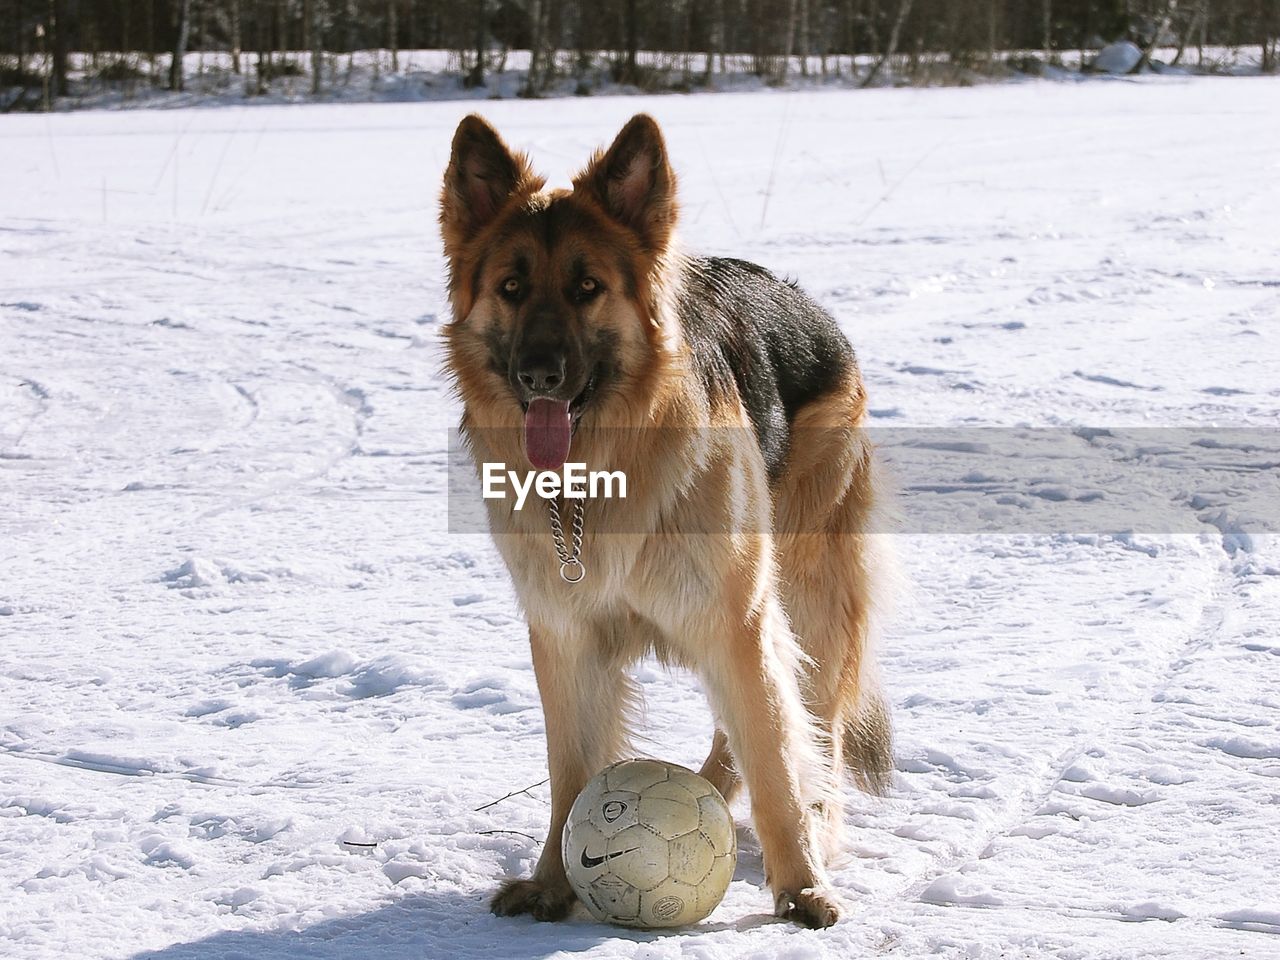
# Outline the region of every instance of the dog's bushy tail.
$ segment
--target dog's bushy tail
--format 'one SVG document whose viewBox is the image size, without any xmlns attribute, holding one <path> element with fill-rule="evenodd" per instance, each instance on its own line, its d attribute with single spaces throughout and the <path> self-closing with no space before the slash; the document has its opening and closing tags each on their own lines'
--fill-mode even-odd
<svg viewBox="0 0 1280 960">
<path fill-rule="evenodd" d="M 892 727 L 888 705 L 879 689 L 872 689 L 864 694 L 855 710 L 846 722 L 843 744 L 844 759 L 848 770 L 857 786 L 865 792 L 878 796 L 887 795 L 894 764 L 892 745 Z"/>
</svg>

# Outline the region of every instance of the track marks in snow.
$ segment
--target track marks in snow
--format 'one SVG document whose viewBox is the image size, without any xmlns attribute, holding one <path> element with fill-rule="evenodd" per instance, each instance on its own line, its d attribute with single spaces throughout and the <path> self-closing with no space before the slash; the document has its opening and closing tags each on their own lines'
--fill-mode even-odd
<svg viewBox="0 0 1280 960">
<path fill-rule="evenodd" d="M 1255 540 L 1245 523 L 1232 511 L 1224 509 L 1207 510 L 1199 514 L 1200 520 L 1221 532 L 1221 544 L 1223 549 L 1229 556 L 1234 557 L 1240 553 L 1249 554 L 1255 550 Z"/>
<path fill-rule="evenodd" d="M 1204 741 L 1203 745 L 1220 751 L 1232 757 L 1243 759 L 1280 759 L 1280 734 L 1275 740 L 1264 741 L 1242 736 L 1220 737 L 1212 737 Z"/>
<path fill-rule="evenodd" d="M 19 448 L 37 420 L 47 412 L 51 399 L 50 389 L 35 379 L 15 379 L 5 384 L 8 378 L 0 377 L 0 410 L 4 411 L 0 421 L 0 460 L 7 459 L 17 460 L 25 458 L 24 454 L 19 452 Z"/>
<path fill-rule="evenodd" d="M 1280 909 L 1259 907 L 1252 907 L 1223 912 L 1218 918 L 1223 926 L 1244 930 L 1248 930 L 1280 936 Z"/>
<path fill-rule="evenodd" d="M 495 714 L 506 714 L 517 713 L 538 708 L 538 704 L 529 701 L 528 691 L 515 686 L 503 675 L 490 675 L 469 681 L 451 696 L 451 702 L 460 709 L 469 710 L 484 709 Z"/>
<path fill-rule="evenodd" d="M 1203 598 L 1198 618 L 1177 645 L 1166 648 L 1163 669 L 1124 698 L 1097 703 L 1088 729 L 1079 733 L 1039 778 L 1029 779 L 1011 795 L 1007 783 L 973 764 L 961 764 L 942 750 L 899 760 L 899 770 L 906 774 L 935 772 L 981 797 L 978 807 L 955 807 L 935 802 L 915 804 L 912 821 L 895 832 L 900 836 L 922 842 L 936 859 L 895 895 L 936 905 L 994 907 L 1024 904 L 1025 894 L 1012 902 L 983 879 L 986 861 L 1018 849 L 1020 844 L 1033 844 L 1065 834 L 1087 837 L 1088 824 L 1166 800 L 1169 787 L 1189 780 L 1178 770 L 1155 762 L 1136 768 L 1119 759 L 1107 745 L 1159 709 L 1162 692 L 1196 651 L 1222 644 L 1223 609 L 1234 581 L 1229 567 L 1219 560 L 1215 586 Z M 966 834 L 948 830 L 939 834 L 928 825 L 931 818 L 940 815 L 970 819 L 978 828 Z"/>
<path fill-rule="evenodd" d="M 1247 641 L 1254 593 L 1271 589 L 1253 573 L 1250 557 L 1210 552 L 1202 557 L 1208 586 L 1197 617 L 1178 644 L 1167 648 L 1162 669 L 1129 696 L 1099 704 L 1094 727 L 1081 735 L 1037 787 L 1032 786 L 998 818 L 982 817 L 983 830 L 948 858 L 943 858 L 902 895 L 937 907 L 1044 912 L 1046 917 L 1166 921 L 1200 930 L 1202 937 L 1219 928 L 1274 935 L 1274 909 L 1250 906 L 1256 885 L 1233 878 L 1280 852 L 1270 834 L 1257 836 L 1257 864 L 1231 853 L 1244 834 L 1261 822 L 1257 790 L 1237 788 L 1251 778 L 1280 776 L 1280 738 L 1248 721 L 1249 732 L 1203 733 L 1237 726 L 1243 707 L 1233 702 L 1248 693 L 1230 681 L 1242 659 L 1259 654 Z M 1197 899 L 1167 879 L 1187 857 L 1196 857 L 1208 876 L 1217 877 Z M 1108 871 L 1115 871 L 1117 888 L 1150 891 L 1151 898 L 1127 902 L 1107 899 Z M 1199 829 L 1207 820 L 1231 836 L 1220 846 Z M 1132 859 L 1138 852 L 1151 863 L 1143 870 Z M 1150 807 L 1156 819 L 1135 812 Z"/>
<path fill-rule="evenodd" d="M 1073 376 L 1086 381 L 1114 387 L 1151 392 L 1161 392 L 1164 387 L 1143 385 L 1116 377 L 1097 373 L 1090 373 L 1080 370 L 1074 370 Z"/>
<path fill-rule="evenodd" d="M 269 678 L 286 680 L 290 689 L 309 699 L 343 699 L 356 700 L 390 696 L 410 687 L 421 692 L 446 690 L 447 685 L 441 672 L 431 665 L 430 659 L 391 653 L 362 662 L 345 650 L 334 650 L 297 664 L 282 660 L 260 659 L 247 664 L 249 671 L 237 666 L 226 671 L 232 675 L 246 676 L 250 672 Z"/>
<path fill-rule="evenodd" d="M 253 570 L 229 560 L 209 559 L 191 557 L 161 575 L 160 579 L 168 588 L 179 591 L 185 596 L 194 597 L 207 595 L 229 585 L 242 584 L 261 584 L 292 576 L 286 568 L 276 568 L 269 571 Z"/>
</svg>

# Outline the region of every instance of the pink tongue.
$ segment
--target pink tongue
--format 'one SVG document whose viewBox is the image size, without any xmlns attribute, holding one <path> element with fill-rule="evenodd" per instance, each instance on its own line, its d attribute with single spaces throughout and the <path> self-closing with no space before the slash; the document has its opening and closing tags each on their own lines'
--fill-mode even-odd
<svg viewBox="0 0 1280 960">
<path fill-rule="evenodd" d="M 557 401 L 544 398 L 538 398 L 531 401 L 525 414 L 524 437 L 526 455 L 536 470 L 559 470 L 567 460 L 571 439 L 571 425 L 568 401 Z"/>
</svg>

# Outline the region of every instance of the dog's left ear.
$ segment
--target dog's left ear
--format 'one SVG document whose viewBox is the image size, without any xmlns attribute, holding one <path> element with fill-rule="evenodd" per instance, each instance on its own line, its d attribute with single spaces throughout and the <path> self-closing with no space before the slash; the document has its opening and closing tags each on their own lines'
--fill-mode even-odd
<svg viewBox="0 0 1280 960">
<path fill-rule="evenodd" d="M 512 197 L 534 194 L 543 186 L 544 180 L 534 174 L 525 155 L 511 151 L 491 125 L 478 115 L 472 114 L 461 121 L 453 138 L 450 162 L 446 171 L 441 199 L 440 218 L 446 253 L 451 259 L 461 252 L 461 247 L 491 223 Z"/>
<path fill-rule="evenodd" d="M 663 137 L 656 121 L 648 114 L 637 114 L 623 128 L 607 151 L 597 152 L 588 165 L 573 181 L 574 191 L 588 195 L 615 219 L 635 232 L 648 252 L 659 253 L 668 245 L 677 220 L 676 179 L 668 161 Z"/>
</svg>

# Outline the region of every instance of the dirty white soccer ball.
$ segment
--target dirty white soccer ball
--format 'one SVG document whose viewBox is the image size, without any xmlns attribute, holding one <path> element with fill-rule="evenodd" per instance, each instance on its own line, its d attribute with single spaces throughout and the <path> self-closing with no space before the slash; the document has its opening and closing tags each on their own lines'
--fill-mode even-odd
<svg viewBox="0 0 1280 960">
<path fill-rule="evenodd" d="M 696 923 L 710 914 L 723 898 L 735 869 L 737 848 L 733 818 L 723 798 L 709 782 L 684 767 L 660 761 L 639 759 L 619 762 L 607 767 L 586 785 L 572 807 L 563 837 L 563 853 L 568 879 L 585 906 L 599 920 L 632 927 L 672 927 Z"/>
</svg>

